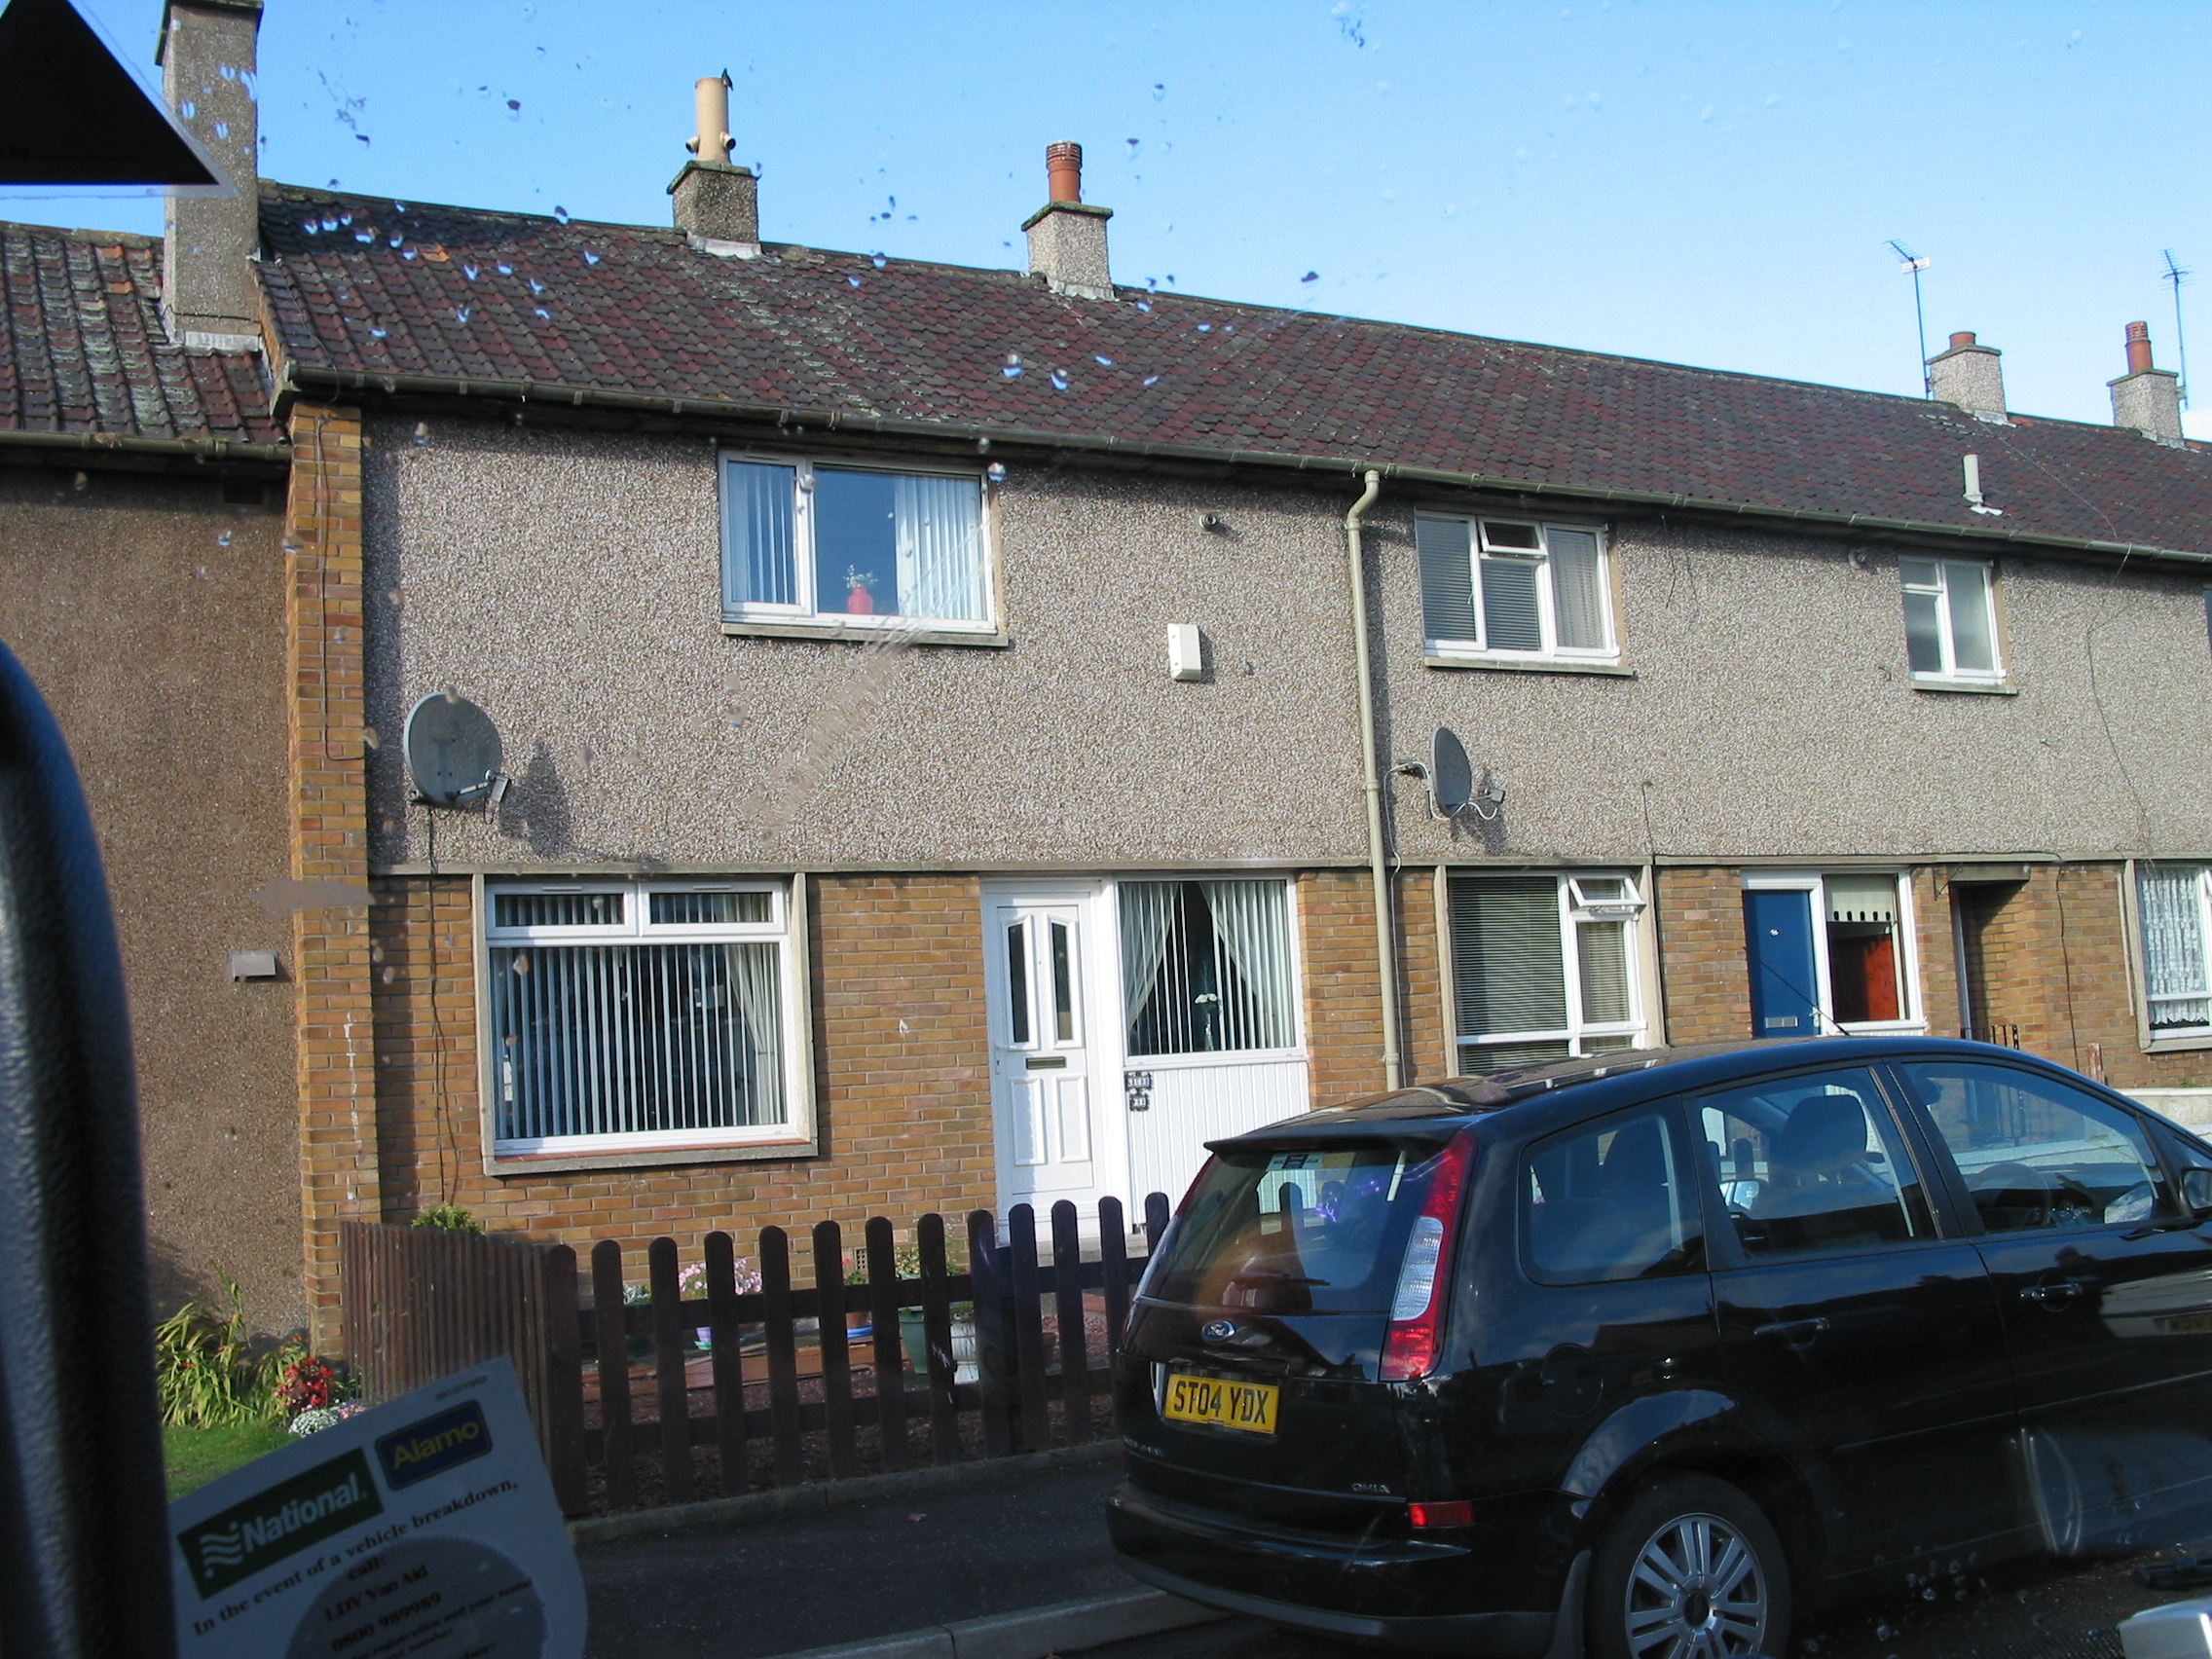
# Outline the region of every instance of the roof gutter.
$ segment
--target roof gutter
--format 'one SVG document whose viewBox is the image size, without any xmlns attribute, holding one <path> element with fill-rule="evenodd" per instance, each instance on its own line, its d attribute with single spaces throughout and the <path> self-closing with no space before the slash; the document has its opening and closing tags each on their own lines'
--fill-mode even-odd
<svg viewBox="0 0 2212 1659">
<path fill-rule="evenodd" d="M 260 443 L 224 439 L 153 438 L 101 432 L 59 432 L 0 428 L 0 445 L 30 447 L 64 452 L 190 459 L 205 461 L 240 461 L 288 466 L 293 455 L 289 443 Z"/>
<path fill-rule="evenodd" d="M 1922 537 L 2017 547 L 2026 551 L 2084 553 L 2119 559 L 2152 559 L 2201 567 L 2212 566 L 2212 552 L 2058 535 L 1995 526 L 1972 526 L 1710 498 L 1677 493 L 1584 486 L 1344 458 L 1125 440 L 1117 437 L 886 417 L 864 409 L 798 408 L 742 404 L 730 399 L 685 398 L 552 383 L 418 375 L 373 375 L 286 361 L 278 369 L 275 407 L 280 419 L 291 403 L 304 396 L 358 394 L 471 396 L 722 422 L 754 421 L 940 441 L 979 439 L 1056 450 L 1227 467 L 1243 466 L 1357 476 L 1376 469 L 1385 483 L 1411 483 L 1622 507 L 1728 517 L 1839 535 Z"/>
</svg>

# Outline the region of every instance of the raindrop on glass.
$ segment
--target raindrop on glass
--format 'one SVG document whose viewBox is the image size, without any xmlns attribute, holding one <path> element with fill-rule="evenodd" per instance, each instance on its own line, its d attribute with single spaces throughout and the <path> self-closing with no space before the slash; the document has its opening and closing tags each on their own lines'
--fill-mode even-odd
<svg viewBox="0 0 2212 1659">
<path fill-rule="evenodd" d="M 1152 90 L 1153 96 L 1155 101 L 1160 101 L 1163 99 L 1165 91 L 1164 84 L 1155 84 Z"/>
<path fill-rule="evenodd" d="M 991 446 L 991 439 L 987 436 L 977 437 L 977 446 L 979 453 L 987 453 Z"/>
<path fill-rule="evenodd" d="M 519 112 L 520 104 L 519 100 L 510 98 L 506 102 L 506 107 L 512 112 Z"/>
<path fill-rule="evenodd" d="M 1101 354 L 1094 354 L 1094 361 L 1103 367 L 1113 367 L 1113 359 Z"/>
<path fill-rule="evenodd" d="M 1933 1586 L 1922 1589 L 1921 1596 L 1924 1601 L 1933 1602 L 1936 1600 L 1936 1593 Z"/>
<path fill-rule="evenodd" d="M 418 445 L 426 445 L 429 441 L 429 434 L 426 422 L 418 422 L 413 434 L 414 442 Z"/>
<path fill-rule="evenodd" d="M 550 320 L 550 314 L 549 311 L 541 307 L 534 308 L 535 314 L 540 318 Z"/>
<path fill-rule="evenodd" d="M 1002 374 L 1009 379 L 1019 378 L 1024 374 L 1019 353 L 1009 352 L 1002 368 Z"/>
<path fill-rule="evenodd" d="M 180 114 L 188 121 L 196 116 L 196 105 L 194 101 L 189 100 L 180 105 Z"/>
<path fill-rule="evenodd" d="M 402 259 L 412 261 L 417 258 L 417 250 L 411 247 L 402 250 Z"/>
<path fill-rule="evenodd" d="M 326 214 L 320 220 L 321 228 L 324 232 L 332 232 L 339 228 L 337 218 Z"/>
<path fill-rule="evenodd" d="M 228 547 L 232 541 L 232 532 L 226 531 L 216 536 L 216 544 L 221 547 Z"/>
<path fill-rule="evenodd" d="M 1005 481 L 1007 473 L 1004 464 L 999 462 L 991 462 L 986 469 L 986 477 L 992 484 L 999 484 Z"/>
<path fill-rule="evenodd" d="M 544 292 L 544 284 L 533 277 L 529 282 L 529 286 L 534 296 L 540 295 Z"/>
<path fill-rule="evenodd" d="M 557 204 L 554 210 L 555 217 L 561 222 L 565 224 L 569 222 L 570 216 L 567 209 L 563 206 Z"/>
<path fill-rule="evenodd" d="M 372 243 L 375 240 L 375 235 L 373 231 L 363 230 L 354 233 L 354 240 L 359 243 L 365 244 Z"/>
<path fill-rule="evenodd" d="M 858 288 L 862 286 L 862 279 L 856 276 L 849 276 L 846 279 L 851 287 Z"/>
<path fill-rule="evenodd" d="M 302 222 L 302 230 L 309 235 L 314 235 L 318 233 L 319 227 L 315 220 L 311 219 Z"/>
<path fill-rule="evenodd" d="M 1891 1627 L 1885 1624 L 1877 1627 L 1875 1634 L 1877 1641 L 1886 1641 L 1895 1634 Z"/>
<path fill-rule="evenodd" d="M 463 263 L 462 268 L 463 274 L 468 280 L 472 281 L 476 280 L 479 273 L 477 267 L 472 264 Z"/>
<path fill-rule="evenodd" d="M 1142 386 L 1148 387 L 1157 384 L 1161 377 L 1156 374 L 1144 378 L 1141 383 Z"/>
<path fill-rule="evenodd" d="M 875 269 L 880 270 L 886 268 L 888 261 L 887 256 L 879 251 L 870 255 L 870 261 Z"/>
<path fill-rule="evenodd" d="M 1309 283 L 1318 280 L 1318 272 L 1309 270 L 1299 279 L 1304 283 Z"/>
<path fill-rule="evenodd" d="M 468 307 L 457 308 L 456 317 L 458 322 L 464 325 L 468 323 L 470 318 L 470 311 Z"/>
<path fill-rule="evenodd" d="M 394 233 L 387 240 L 387 246 L 396 250 L 402 245 L 404 239 L 402 234 Z"/>
<path fill-rule="evenodd" d="M 1212 328 L 1211 324 L 1201 323 L 1197 325 L 1197 332 L 1203 333 L 1211 332 Z"/>
<path fill-rule="evenodd" d="M 381 738 L 375 727 L 364 727 L 363 734 L 363 740 L 367 747 L 373 750 L 381 748 Z"/>
<path fill-rule="evenodd" d="M 1070 382 L 1067 376 L 1061 371 L 1055 370 L 1051 373 L 1050 377 L 1054 389 L 1065 390 L 1069 388 Z"/>
<path fill-rule="evenodd" d="M 1136 309 L 1142 313 L 1149 314 L 1153 309 L 1148 301 L 1140 300 L 1135 302 Z"/>
<path fill-rule="evenodd" d="M 369 331 L 372 338 L 381 339 L 387 338 L 387 331 L 380 325 L 372 325 Z"/>
<path fill-rule="evenodd" d="M 587 266 L 595 266 L 601 262 L 601 255 L 588 249 L 583 252 L 583 258 Z"/>
<path fill-rule="evenodd" d="M 229 135 L 229 125 L 225 122 L 216 122 L 215 127 L 216 136 L 220 139 L 227 139 Z"/>
</svg>

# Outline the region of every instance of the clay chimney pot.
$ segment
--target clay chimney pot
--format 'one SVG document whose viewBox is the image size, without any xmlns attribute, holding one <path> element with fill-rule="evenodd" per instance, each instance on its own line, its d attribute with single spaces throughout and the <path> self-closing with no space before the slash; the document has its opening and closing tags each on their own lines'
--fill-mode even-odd
<svg viewBox="0 0 2212 1659">
<path fill-rule="evenodd" d="M 1081 203 L 1081 188 L 1082 149 L 1080 144 L 1072 141 L 1054 142 L 1048 147 L 1049 200 L 1055 202 Z"/>
</svg>

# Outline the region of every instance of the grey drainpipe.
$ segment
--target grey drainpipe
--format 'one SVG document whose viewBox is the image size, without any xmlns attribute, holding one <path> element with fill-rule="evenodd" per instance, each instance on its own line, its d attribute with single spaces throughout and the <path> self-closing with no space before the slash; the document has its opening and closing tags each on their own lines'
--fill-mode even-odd
<svg viewBox="0 0 2212 1659">
<path fill-rule="evenodd" d="M 1382 786 L 1379 768 L 1361 534 L 1363 515 L 1381 494 L 1381 472 L 1372 468 L 1365 472 L 1365 489 L 1346 517 L 1346 552 L 1355 650 L 1368 845 L 1374 902 L 1383 1034 L 1382 1054 L 1386 1088 L 1394 1090 L 1403 1087 L 1393 916 L 1383 830 Z"/>
</svg>

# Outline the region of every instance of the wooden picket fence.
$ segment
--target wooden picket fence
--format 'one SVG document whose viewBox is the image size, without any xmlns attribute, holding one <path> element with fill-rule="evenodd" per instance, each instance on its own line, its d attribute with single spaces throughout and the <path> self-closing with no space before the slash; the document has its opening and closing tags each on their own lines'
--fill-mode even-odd
<svg viewBox="0 0 2212 1659">
<path fill-rule="evenodd" d="M 349 1223 L 341 1255 L 346 1349 L 371 1399 L 387 1398 L 501 1352 L 514 1354 L 564 1513 L 692 1501 L 709 1482 L 724 1496 L 749 1490 L 1081 1443 L 1107 1431 L 1092 1402 L 1110 1400 L 1109 1369 L 1146 1256 L 1134 1253 L 1122 1203 L 1100 1200 L 1090 1250 L 1073 1202 L 1053 1205 L 1046 1253 L 1030 1205 L 1014 1206 L 1003 1241 L 991 1211 L 969 1214 L 963 1253 L 940 1214 L 923 1215 L 909 1235 L 919 1272 L 901 1277 L 893 1223 L 875 1216 L 863 1229 L 866 1283 L 846 1285 L 846 1241 L 837 1222 L 820 1222 L 810 1232 L 810 1283 L 796 1280 L 790 1234 L 768 1226 L 758 1235 L 756 1290 L 739 1291 L 734 1238 L 711 1232 L 689 1274 L 673 1238 L 654 1238 L 646 1249 L 644 1298 L 625 1299 L 626 1251 L 612 1239 L 592 1246 L 586 1281 L 572 1248 Z M 953 1308 L 973 1304 L 977 1378 L 957 1381 Z M 919 1309 L 927 1362 L 910 1370 L 900 1310 Z M 1167 1223 L 1168 1199 L 1157 1193 L 1144 1201 L 1146 1255 Z M 847 1339 L 847 1312 L 865 1316 L 872 1331 L 858 1355 Z M 1091 1352 L 1088 1313 L 1103 1316 L 1103 1353 Z"/>
</svg>

